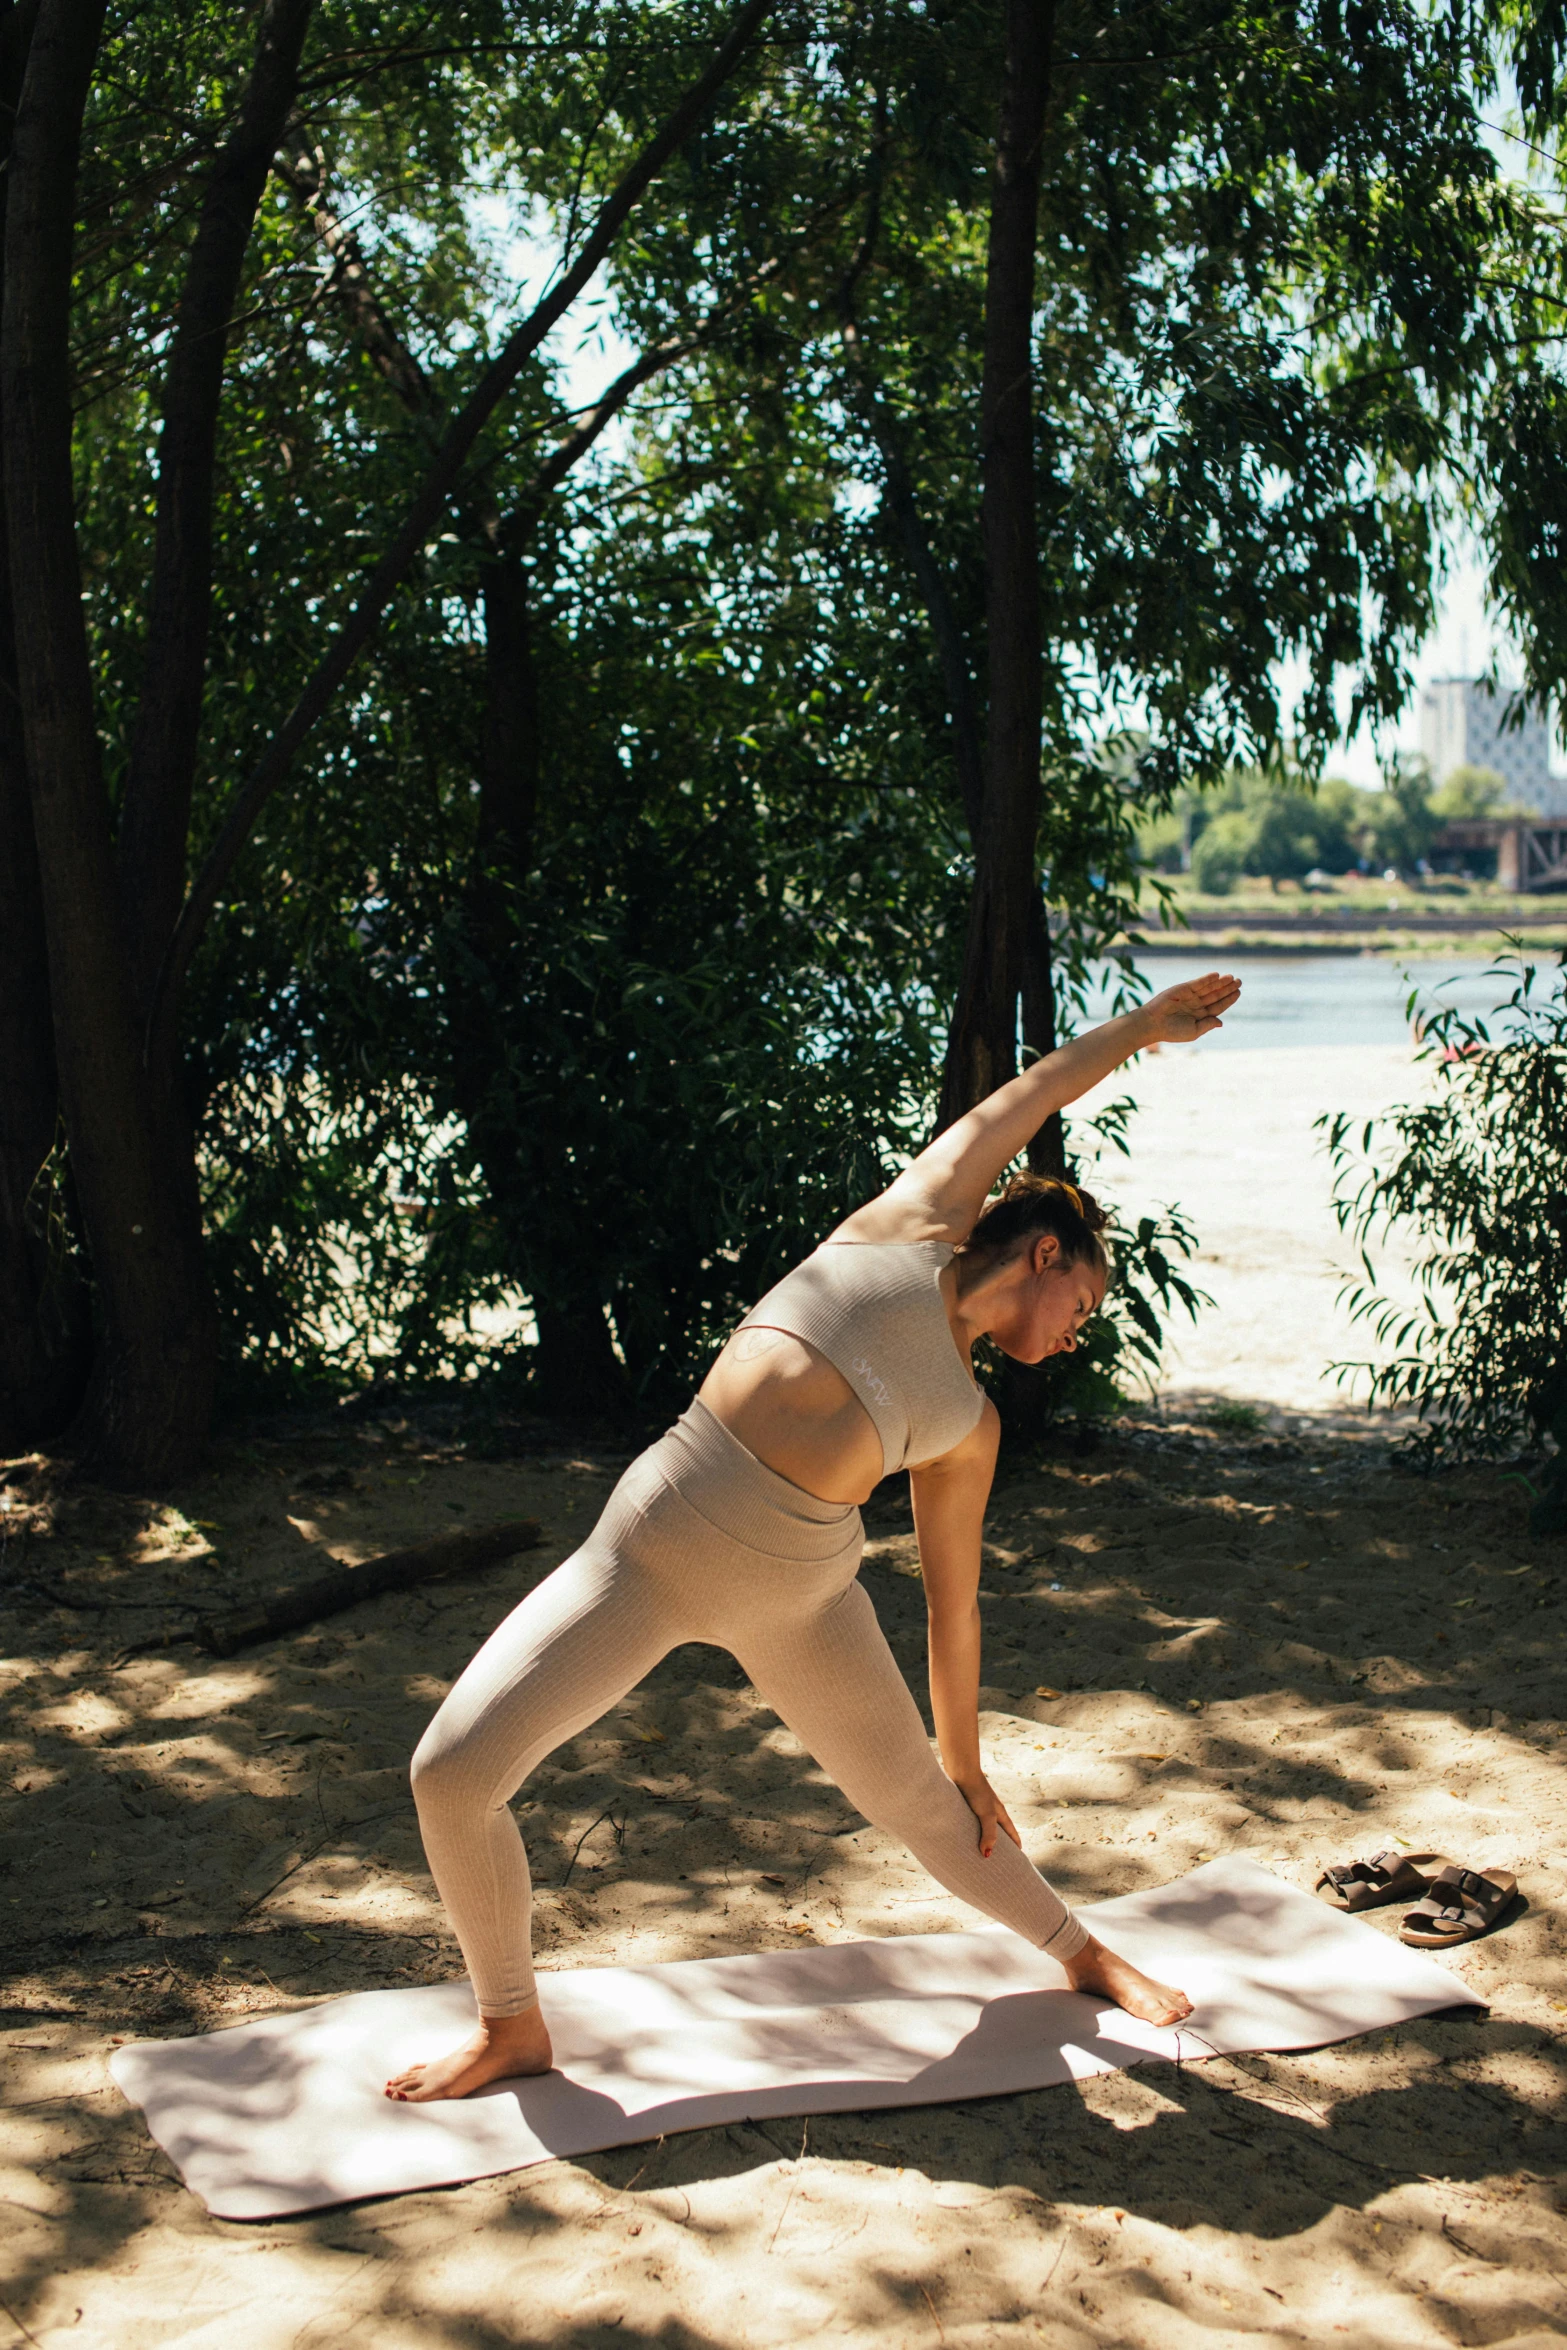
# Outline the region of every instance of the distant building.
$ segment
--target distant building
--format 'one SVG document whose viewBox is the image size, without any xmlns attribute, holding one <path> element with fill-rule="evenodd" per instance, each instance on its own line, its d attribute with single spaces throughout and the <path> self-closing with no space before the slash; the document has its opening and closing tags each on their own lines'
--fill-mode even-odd
<svg viewBox="0 0 1567 2350">
<path fill-rule="evenodd" d="M 1503 688 L 1493 695 L 1475 680 L 1450 678 L 1434 680 L 1422 691 L 1420 713 L 1421 750 L 1438 785 L 1456 768 L 1466 766 L 1489 768 L 1504 778 L 1510 803 L 1550 816 L 1567 815 L 1567 778 L 1552 774 L 1550 728 L 1537 707 L 1530 706 L 1516 728 L 1505 724 L 1519 697 Z"/>
</svg>

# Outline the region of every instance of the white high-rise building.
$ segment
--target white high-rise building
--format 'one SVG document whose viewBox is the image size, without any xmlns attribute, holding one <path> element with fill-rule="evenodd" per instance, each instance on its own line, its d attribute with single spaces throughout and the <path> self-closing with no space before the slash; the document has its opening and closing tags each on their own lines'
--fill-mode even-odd
<svg viewBox="0 0 1567 2350">
<path fill-rule="evenodd" d="M 1456 768 L 1465 765 L 1492 769 L 1505 780 L 1508 803 L 1548 816 L 1567 815 L 1567 778 L 1552 773 L 1550 727 L 1536 706 L 1528 707 L 1519 726 L 1504 724 L 1519 698 L 1504 687 L 1493 695 L 1474 679 L 1435 679 L 1421 692 L 1420 747 L 1438 785 Z"/>
</svg>

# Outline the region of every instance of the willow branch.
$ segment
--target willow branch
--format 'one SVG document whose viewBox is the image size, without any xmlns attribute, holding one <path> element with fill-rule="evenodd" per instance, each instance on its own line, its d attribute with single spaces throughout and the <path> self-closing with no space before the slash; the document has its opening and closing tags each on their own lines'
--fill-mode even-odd
<svg viewBox="0 0 1567 2350">
<path fill-rule="evenodd" d="M 356 604 L 242 788 L 189 892 L 163 961 L 148 1023 L 146 1052 L 154 1060 L 167 1041 L 184 977 L 228 875 L 263 809 L 287 776 L 296 753 L 325 713 L 371 639 L 442 512 L 480 433 L 527 363 L 609 253 L 623 225 L 653 180 L 690 137 L 737 68 L 775 0 L 748 0 L 706 71 L 620 179 L 573 263 L 508 339 L 452 422 L 396 536 L 366 583 Z"/>
</svg>

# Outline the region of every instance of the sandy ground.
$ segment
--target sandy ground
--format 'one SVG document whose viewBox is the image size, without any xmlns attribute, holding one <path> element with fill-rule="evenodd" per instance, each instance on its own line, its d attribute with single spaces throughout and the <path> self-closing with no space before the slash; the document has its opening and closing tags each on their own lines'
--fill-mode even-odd
<svg viewBox="0 0 1567 2350">
<path fill-rule="evenodd" d="M 703 2133 L 469 2186 L 261 2227 L 209 2221 L 107 2080 L 115 2040 L 204 2029 L 276 2005 L 459 1971 L 419 1850 L 404 1770 L 420 1728 L 478 1640 L 590 1525 L 621 1462 L 543 1427 L 465 1424 L 455 1412 L 263 1426 L 228 1438 L 189 1488 L 148 1498 L 83 1494 L 22 1463 L 0 1495 L 0 1916 L 5 1919 L 0 2343 L 164 2350 L 660 2345 L 662 2350 L 767 2350 L 797 2343 L 957 2345 L 1490 2344 L 1541 2350 L 1567 2330 L 1563 1764 L 1567 1744 L 1560 1548 L 1529 1541 L 1521 1487 L 1489 1472 L 1415 1480 L 1323 1374 L 1354 1342 L 1334 1301 L 1348 1261 L 1311 1120 L 1328 1103 L 1370 1115 L 1420 1084 L 1407 1052 L 1363 1048 L 1159 1055 L 1133 1071 L 1135 1161 L 1107 1160 L 1104 1189 L 1132 1209 L 1178 1199 L 1203 1232 L 1197 1276 L 1220 1306 L 1179 1342 L 1160 1408 L 1111 1428 L 1097 1450 L 1007 1465 L 997 1485 L 985 1570 L 987 1754 L 1034 1857 L 1079 1901 L 1162 1881 L 1211 1853 L 1240 1848 L 1307 1886 L 1321 1865 L 1399 1839 L 1519 1873 L 1524 1899 L 1493 1937 L 1448 1959 L 1492 2004 L 1484 2020 L 1438 2018 L 1320 2054 L 1156 2068 L 1007 2100 Z M 960 1927 L 966 1914 L 848 1809 L 719 1651 L 689 1648 L 540 1771 L 518 1803 L 535 1861 L 546 1968 Z M 175 1638 L 195 1604 L 250 1595 L 307 1569 L 519 1512 L 545 1521 L 544 1549 L 485 1575 L 380 1602 L 220 1664 Z M 866 1580 L 912 1685 L 921 1685 L 923 1612 L 905 1499 L 889 1486 L 870 1511 Z M 1259 1406 L 1257 1433 L 1240 1434 L 1224 1400 Z"/>
<path fill-rule="evenodd" d="M 1435 2018 L 1320 2054 L 1157 2067 L 1015 2098 L 707 2132 L 470 2185 L 260 2227 L 209 2220 L 107 2079 L 106 2055 L 123 2036 L 182 2035 L 284 2003 L 459 1971 L 417 1844 L 404 1764 L 421 1726 L 479 1638 L 591 1523 L 619 1464 L 533 1429 L 473 1429 L 442 1415 L 252 1430 L 180 1492 L 143 1499 L 55 1491 L 47 1469 L 13 1477 L 0 1582 L 4 1990 L 0 2343 L 99 2350 L 488 2350 L 499 2345 L 765 2350 L 801 2344 L 1217 2346 L 1237 2342 L 1545 2348 L 1567 2328 L 1564 2102 L 1562 1558 L 1526 1538 L 1521 1490 L 1489 1473 L 1414 1481 L 1367 1438 L 1228 1434 L 1170 1417 L 1115 1427 L 1098 1448 L 1003 1470 L 985 1560 L 987 1751 L 1033 1856 L 1080 1901 L 1160 1882 L 1214 1852 L 1243 1849 L 1297 1882 L 1396 1837 L 1518 1872 L 1525 1899 L 1495 1935 L 1448 1960 L 1491 2002 L 1482 2019 Z M 690 1647 L 543 1769 L 522 1795 L 548 1968 L 960 1927 L 965 1913 L 847 1808 L 720 1652 Z M 347 1558 L 521 1511 L 547 1523 L 546 1548 L 470 1581 L 386 1599 L 224 1663 L 162 1638 L 194 1600 L 263 1589 L 327 1552 Z M 921 1682 L 923 1612 L 906 1504 L 890 1487 L 872 1508 L 866 1581 L 912 1683 Z"/>
<path fill-rule="evenodd" d="M 1102 1148 L 1087 1161 L 1106 1198 L 1133 1215 L 1173 1202 L 1182 1208 L 1201 1238 L 1187 1275 L 1215 1301 L 1196 1323 L 1174 1324 L 1161 1390 L 1172 1403 L 1214 1395 L 1244 1400 L 1283 1414 L 1354 1426 L 1365 1389 L 1339 1385 L 1329 1367 L 1337 1359 L 1373 1356 L 1376 1342 L 1338 1303 L 1345 1276 L 1359 1270 L 1354 1244 L 1340 1231 L 1332 1207 L 1332 1169 L 1314 1122 L 1324 1110 L 1342 1110 L 1359 1121 L 1423 1096 L 1433 1077 L 1408 1048 L 1356 1045 L 1340 1048 L 1241 1049 L 1165 1048 L 1118 1074 L 1079 1104 L 1079 1116 L 1129 1094 L 1139 1105 L 1126 1133 L 1133 1157 Z M 1379 1247 L 1372 1259 L 1393 1295 L 1413 1297 L 1406 1250 Z"/>
</svg>

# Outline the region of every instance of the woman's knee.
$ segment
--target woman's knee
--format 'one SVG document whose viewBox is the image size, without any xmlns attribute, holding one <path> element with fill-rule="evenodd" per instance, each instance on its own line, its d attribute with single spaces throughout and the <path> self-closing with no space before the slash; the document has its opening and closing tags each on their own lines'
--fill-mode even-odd
<svg viewBox="0 0 1567 2350">
<path fill-rule="evenodd" d="M 422 1815 L 443 1808 L 447 1803 L 482 1801 L 489 1775 L 484 1768 L 481 1743 L 473 1725 L 462 1727 L 445 1720 L 439 1712 L 426 1728 L 410 1763 L 410 1782 L 416 1805 Z"/>
<path fill-rule="evenodd" d="M 422 1818 L 448 1806 L 497 1808 L 509 1802 L 534 1767 L 557 1741 L 552 1736 L 539 1733 L 537 1721 L 518 1719 L 515 1713 L 464 1718 L 443 1707 L 429 1724 L 411 1759 L 410 1780 L 416 1805 Z"/>
</svg>

